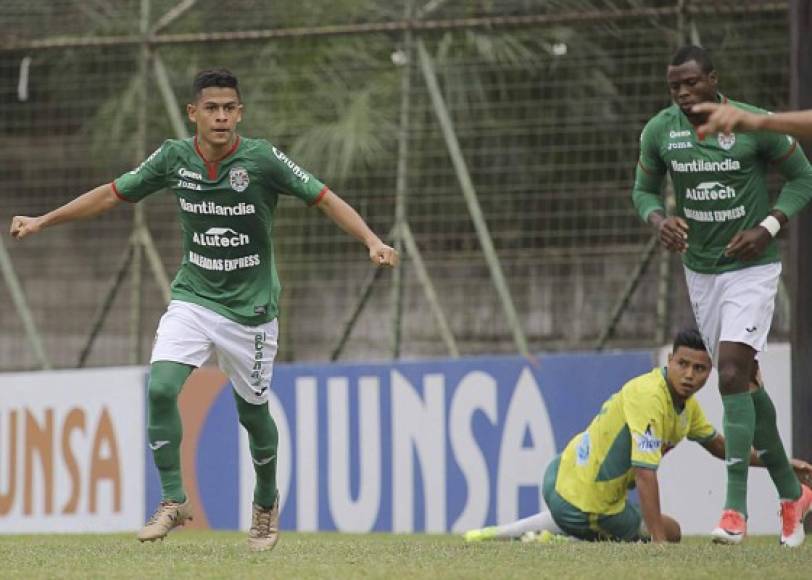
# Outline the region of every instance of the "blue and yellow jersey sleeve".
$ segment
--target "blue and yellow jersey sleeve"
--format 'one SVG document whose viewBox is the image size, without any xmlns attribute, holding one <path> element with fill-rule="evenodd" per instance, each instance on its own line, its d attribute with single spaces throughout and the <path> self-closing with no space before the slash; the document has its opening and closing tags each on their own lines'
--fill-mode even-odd
<svg viewBox="0 0 812 580">
<path fill-rule="evenodd" d="M 686 403 L 686 407 L 685 412 L 689 413 L 689 426 L 687 436 L 689 440 L 702 444 L 706 443 L 716 436 L 716 429 L 708 422 L 701 406 L 695 397 L 691 397 Z"/>
<path fill-rule="evenodd" d="M 623 393 L 623 409 L 631 440 L 631 466 L 656 470 L 662 457 L 665 422 L 665 412 L 662 399 L 654 389 L 631 389 Z"/>
<path fill-rule="evenodd" d="M 169 186 L 170 168 L 169 158 L 171 146 L 170 141 L 166 141 L 136 168 L 120 176 L 112 182 L 113 190 L 120 199 L 130 202 L 137 202 L 155 192 Z"/>
</svg>

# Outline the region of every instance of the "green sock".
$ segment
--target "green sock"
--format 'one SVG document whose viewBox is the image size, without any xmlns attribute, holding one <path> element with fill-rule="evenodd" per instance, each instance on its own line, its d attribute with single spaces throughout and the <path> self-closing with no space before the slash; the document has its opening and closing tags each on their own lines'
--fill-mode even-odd
<svg viewBox="0 0 812 580">
<path fill-rule="evenodd" d="M 256 480 L 254 495 L 254 503 L 264 508 L 271 508 L 277 496 L 276 476 L 277 460 L 278 433 L 277 426 L 270 413 L 267 404 L 254 405 L 247 402 L 234 392 L 240 422 L 248 433 L 250 451 L 254 465 Z"/>
<path fill-rule="evenodd" d="M 780 499 L 791 500 L 797 500 L 801 495 L 801 486 L 787 456 L 778 431 L 775 408 L 768 394 L 764 388 L 760 388 L 751 393 L 756 417 L 753 444 L 777 489 Z"/>
<path fill-rule="evenodd" d="M 755 410 L 753 400 L 749 392 L 722 395 L 724 414 L 723 425 L 726 444 L 727 491 L 726 496 L 725 509 L 732 509 L 747 517 L 747 480 L 751 450 L 755 427 Z"/>
<path fill-rule="evenodd" d="M 167 361 L 157 361 L 151 365 L 148 392 L 148 442 L 153 453 L 154 462 L 159 472 L 161 483 L 163 500 L 181 502 L 185 501 L 186 497 L 182 483 L 180 449 L 182 437 L 182 425 L 177 400 L 183 385 L 193 369 L 191 366 Z"/>
</svg>

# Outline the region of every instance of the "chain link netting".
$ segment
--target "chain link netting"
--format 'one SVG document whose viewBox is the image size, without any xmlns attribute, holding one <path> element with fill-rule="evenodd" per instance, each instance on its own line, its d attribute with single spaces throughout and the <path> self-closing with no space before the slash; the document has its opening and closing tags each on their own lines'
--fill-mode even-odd
<svg viewBox="0 0 812 580">
<path fill-rule="evenodd" d="M 12 215 L 39 215 L 139 163 L 139 129 L 145 130 L 148 152 L 175 135 L 167 108 L 182 110 L 190 98 L 190 82 L 196 70 L 225 65 L 240 77 L 245 105 L 242 134 L 269 139 L 350 202 L 380 235 L 387 236 L 394 225 L 403 76 L 409 74 L 407 138 L 406 215 L 451 328 L 463 354 L 516 352 L 516 346 L 496 292 L 414 49 L 405 41 L 409 14 L 415 43 L 422 43 L 430 56 L 531 351 L 591 348 L 607 324 L 652 235 L 635 214 L 629 198 L 641 127 L 669 102 L 663 75 L 672 51 L 684 41 L 700 42 L 712 50 L 724 94 L 767 108 L 785 109 L 790 95 L 787 2 L 508 0 L 394 2 L 374 0 L 301 0 L 296 3 L 198 0 L 32 1 L 10 0 L 0 6 L 6 36 L 0 39 L 0 186 L 3 192 L 0 221 L 6 228 Z M 133 230 L 133 208 L 121 206 L 99 219 L 60 226 L 21 242 L 3 238 L 46 350 L 56 367 L 75 367 L 94 317 L 114 278 Z M 322 360 L 328 357 L 369 273 L 365 249 L 314 210 L 284 199 L 276 216 L 277 257 L 283 286 L 280 359 Z M 657 254 L 631 297 L 609 345 L 648 347 L 658 334 L 658 303 L 667 302 L 667 334 L 692 320 L 678 260 Z M 393 308 L 391 273 L 378 280 L 342 357 L 354 360 L 391 357 Z M 446 352 L 410 257 L 403 262 L 404 308 L 401 351 L 404 357 L 435 356 Z M 129 271 L 86 364 L 123 365 L 133 360 L 133 272 Z M 164 191 L 145 201 L 146 222 L 170 277 L 182 259 L 176 200 Z M 0 284 L 0 371 L 38 366 L 6 283 Z M 165 303 L 146 261 L 140 266 L 142 315 L 137 319 L 143 363 Z M 146 99 L 141 96 L 139 32 L 145 7 L 152 33 Z M 165 102 L 153 71 L 157 59 L 167 71 L 175 102 Z M 773 334 L 786 336 L 789 321 L 780 307 Z M 248 38 L 245 31 L 266 31 Z"/>
</svg>

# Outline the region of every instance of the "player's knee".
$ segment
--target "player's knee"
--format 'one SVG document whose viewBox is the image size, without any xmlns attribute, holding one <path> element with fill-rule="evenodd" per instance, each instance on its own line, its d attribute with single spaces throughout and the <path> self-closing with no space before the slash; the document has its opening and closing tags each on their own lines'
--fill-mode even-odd
<svg viewBox="0 0 812 580">
<path fill-rule="evenodd" d="M 678 522 L 673 518 L 664 514 L 662 517 L 664 524 L 667 542 L 678 543 L 681 541 L 681 528 Z"/>
<path fill-rule="evenodd" d="M 177 385 L 170 381 L 161 378 L 151 377 L 148 386 L 148 398 L 151 406 L 165 406 L 174 404 L 176 402 L 180 389 Z"/>
<path fill-rule="evenodd" d="M 719 381 L 719 390 L 724 395 L 746 392 L 750 383 L 750 377 L 745 368 L 735 362 L 721 362 L 718 369 Z"/>
</svg>

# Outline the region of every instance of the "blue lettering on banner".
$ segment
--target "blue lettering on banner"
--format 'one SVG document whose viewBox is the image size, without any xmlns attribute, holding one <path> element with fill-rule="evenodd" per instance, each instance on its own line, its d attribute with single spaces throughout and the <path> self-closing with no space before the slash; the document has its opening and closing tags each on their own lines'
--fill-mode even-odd
<svg viewBox="0 0 812 580">
<path fill-rule="evenodd" d="M 281 524 L 284 529 L 357 531 L 438 532 L 457 531 L 531 515 L 541 507 L 541 480 L 547 464 L 600 410 L 601 404 L 628 379 L 652 369 L 650 351 L 615 354 L 570 354 L 542 355 L 533 363 L 521 357 L 484 357 L 393 364 L 275 365 L 270 397 L 280 430 L 279 486 L 283 501 Z M 237 489 L 237 470 L 231 467 L 196 475 L 205 514 L 237 513 L 252 501 L 245 485 L 238 500 L 228 490 Z M 227 445 L 219 444 L 215 455 L 237 453 L 237 418 L 219 402 L 210 408 L 198 441 L 214 442 L 207 434 L 215 429 Z M 233 523 L 222 518 L 208 518 L 226 528 Z M 213 415 L 227 413 L 232 427 Z M 222 482 L 225 469 L 234 483 Z M 197 457 L 209 456 L 209 449 L 194 453 Z M 214 486 L 227 493 L 210 491 Z M 239 459 L 250 464 L 248 456 Z"/>
</svg>

